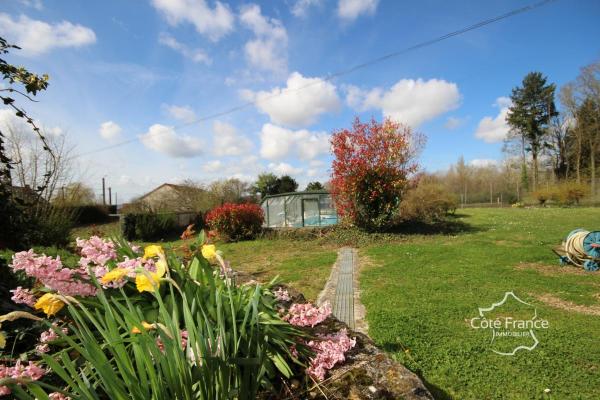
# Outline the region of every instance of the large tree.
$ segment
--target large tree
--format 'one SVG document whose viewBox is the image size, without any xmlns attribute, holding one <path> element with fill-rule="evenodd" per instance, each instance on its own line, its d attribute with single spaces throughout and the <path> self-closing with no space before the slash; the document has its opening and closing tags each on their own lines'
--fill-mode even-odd
<svg viewBox="0 0 600 400">
<path fill-rule="evenodd" d="M 298 184 L 295 179 L 288 175 L 285 175 L 278 178 L 277 179 L 276 190 L 277 194 L 292 192 L 296 191 L 298 187 Z"/>
<path fill-rule="evenodd" d="M 600 150 L 600 102 L 591 97 L 587 97 L 581 104 L 578 109 L 576 114 L 577 118 L 577 125 L 576 129 L 580 131 L 586 145 L 589 155 L 590 187 L 592 196 L 596 195 L 596 157 Z"/>
<path fill-rule="evenodd" d="M 600 157 L 600 66 L 600 61 L 581 68 L 580 73 L 574 81 L 568 83 L 561 88 L 560 99 L 571 121 L 572 129 L 572 134 L 568 143 L 569 154 L 575 169 L 577 181 L 580 183 L 585 173 L 589 173 L 591 192 L 593 197 L 596 193 L 596 175 L 597 164 Z"/>
<path fill-rule="evenodd" d="M 512 104 L 509 109 L 507 120 L 514 134 L 518 135 L 524 145 L 523 149 L 531 153 L 533 168 L 533 190 L 536 190 L 539 179 L 538 159 L 541 152 L 546 145 L 549 126 L 552 118 L 558 114 L 554 103 L 555 85 L 547 83 L 547 79 L 541 72 L 531 72 L 525 76 L 521 86 L 516 87 L 512 90 L 511 97 Z"/>
<path fill-rule="evenodd" d="M 416 158 L 424 141 L 424 137 L 412 131 L 410 127 L 389 119 L 379 123 L 373 119 L 368 123 L 362 123 L 357 117 L 351 128 L 334 131 L 331 141 L 334 158 L 332 165 L 332 193 L 338 213 L 341 217 L 360 227 L 370 230 L 378 230 L 387 228 L 398 213 L 401 199 L 410 182 L 411 177 L 419 170 Z"/>
<path fill-rule="evenodd" d="M 307 184 L 306 191 L 320 191 L 325 190 L 324 186 L 318 181 L 312 181 L 314 182 L 310 182 Z"/>
<path fill-rule="evenodd" d="M 258 175 L 257 181 L 253 184 L 252 191 L 256 194 L 260 194 L 261 197 L 266 197 L 264 196 L 276 194 L 277 190 L 277 178 L 275 174 L 265 172 Z"/>
<path fill-rule="evenodd" d="M 21 247 L 29 240 L 29 236 L 35 228 L 30 217 L 37 206 L 36 204 L 30 205 L 13 196 L 12 188 L 13 184 L 11 172 L 14 168 L 14 163 L 7 151 L 4 133 L 0 131 L 0 227 L 0 247 Z M 30 99 L 40 91 L 45 90 L 48 84 L 48 75 L 40 76 L 30 72 L 23 67 L 17 67 L 7 62 L 3 56 L 13 49 L 19 49 L 19 47 L 9 44 L 4 38 L 0 37 L 0 73 L 4 82 L 0 88 L 0 101 L 9 109 L 13 111 L 15 116 L 24 120 L 31 128 L 43 145 L 43 148 L 51 158 L 55 156 L 45 138 L 33 120 L 17 102 L 17 99 Z M 53 170 L 49 170 L 44 173 L 45 178 L 40 186 L 33 189 L 40 193 L 46 190 Z"/>
</svg>

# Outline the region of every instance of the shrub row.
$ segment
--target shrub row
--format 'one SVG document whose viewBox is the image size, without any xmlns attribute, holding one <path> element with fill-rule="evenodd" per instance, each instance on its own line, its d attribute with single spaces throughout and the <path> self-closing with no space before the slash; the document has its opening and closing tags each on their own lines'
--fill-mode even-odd
<svg viewBox="0 0 600 400">
<path fill-rule="evenodd" d="M 431 183 L 420 183 L 417 187 L 408 191 L 402 200 L 400 207 L 400 212 L 399 219 L 395 222 L 399 223 L 407 221 L 420 221 L 428 223 L 442 221 L 449 213 L 453 213 L 456 209 L 458 204 L 456 197 L 439 184 Z"/>
<path fill-rule="evenodd" d="M 541 205 L 545 205 L 549 200 L 562 205 L 566 205 L 579 204 L 580 200 L 586 196 L 588 192 L 587 186 L 573 181 L 567 181 L 558 184 L 539 189 L 533 192 L 532 195 L 537 202 Z"/>
<path fill-rule="evenodd" d="M 74 224 L 79 225 L 84 225 L 105 223 L 110 221 L 109 213 L 114 210 L 110 210 L 109 206 L 97 205 L 81 205 L 71 206 L 70 205 L 57 207 L 72 215 L 74 219 Z"/>
<path fill-rule="evenodd" d="M 124 237 L 128 240 L 138 240 L 147 241 L 162 240 L 180 234 L 184 227 L 178 225 L 177 215 L 173 213 L 146 213 L 134 214 L 132 213 L 124 215 L 121 225 L 121 229 Z M 203 229 L 203 222 L 202 215 L 198 213 L 195 218 L 191 223 L 195 224 L 195 229 Z"/>
</svg>

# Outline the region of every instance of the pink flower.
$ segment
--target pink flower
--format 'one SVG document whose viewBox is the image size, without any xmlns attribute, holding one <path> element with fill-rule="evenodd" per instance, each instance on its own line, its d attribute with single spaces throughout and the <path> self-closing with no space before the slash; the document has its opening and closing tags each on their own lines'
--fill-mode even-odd
<svg viewBox="0 0 600 400">
<path fill-rule="evenodd" d="M 356 340 L 348 337 L 346 329 L 343 329 L 332 335 L 321 336 L 321 340 L 308 342 L 308 346 L 316 353 L 314 357 L 310 359 L 310 364 L 306 372 L 321 382 L 325 377 L 326 372 L 334 367 L 336 363 L 341 363 L 345 361 L 344 353 L 355 346 Z"/>
<path fill-rule="evenodd" d="M 184 351 L 186 350 L 188 339 L 188 334 L 187 330 L 181 330 L 181 334 L 180 338 L 181 342 L 181 346 Z M 164 352 L 164 343 L 160 337 L 156 337 L 156 343 L 159 348 L 161 352 Z"/>
<path fill-rule="evenodd" d="M 35 348 L 36 352 L 41 353 L 48 353 L 50 350 L 50 346 L 47 344 L 38 344 Z"/>
<path fill-rule="evenodd" d="M 59 392 L 54 392 L 50 394 L 48 396 L 50 400 L 71 400 L 71 398 Z"/>
<path fill-rule="evenodd" d="M 76 240 L 77 247 L 80 249 L 81 258 L 79 263 L 81 267 L 87 270 L 88 265 L 104 266 L 108 261 L 117 259 L 117 255 L 114 242 L 110 240 L 104 240 L 97 236 L 93 236 L 86 240 L 78 238 Z"/>
<path fill-rule="evenodd" d="M 33 307 L 36 303 L 36 299 L 29 289 L 25 289 L 19 286 L 15 289 L 9 291 L 13 293 L 13 296 L 11 297 L 12 301 L 18 304 L 25 304 L 29 306 L 29 307 Z"/>
<path fill-rule="evenodd" d="M 42 332 L 40 336 L 40 342 L 43 343 L 48 343 L 52 341 L 56 340 L 60 338 L 60 335 L 52 328 L 51 328 L 46 331 Z M 66 335 L 69 331 L 67 327 L 64 327 L 60 330 Z M 54 327 L 57 327 L 57 324 L 53 324 Z"/>
<path fill-rule="evenodd" d="M 10 367 L 0 364 L 0 379 L 6 378 L 19 379 L 25 378 L 33 380 L 38 380 L 45 375 L 46 371 L 33 363 L 34 362 L 29 361 L 27 366 L 23 366 L 21 360 L 18 360 L 13 367 Z M 0 386 L 0 395 L 7 395 L 11 393 L 10 389 L 5 386 Z"/>
<path fill-rule="evenodd" d="M 284 289 L 280 287 L 274 293 L 274 295 L 277 300 L 283 302 L 292 300 L 287 290 Z"/>
<path fill-rule="evenodd" d="M 314 307 L 311 303 L 300 304 L 296 303 L 291 305 L 288 311 L 290 313 L 283 318 L 287 321 L 291 324 L 297 326 L 308 326 L 313 327 L 326 319 L 331 313 L 331 305 L 327 302 L 320 307 Z"/>
<path fill-rule="evenodd" d="M 46 353 L 50 351 L 49 343 L 58 339 L 60 339 L 60 335 L 52 328 L 45 331 L 40 334 L 39 343 L 36 347 L 36 351 L 39 353 Z M 64 334 L 68 334 L 68 328 L 65 327 L 61 329 Z M 54 327 L 57 327 L 57 324 L 53 324 Z"/>
<path fill-rule="evenodd" d="M 13 256 L 11 267 L 15 271 L 23 270 L 25 274 L 38 280 L 48 288 L 56 291 L 63 295 L 95 296 L 98 289 L 87 281 L 87 273 L 79 270 L 75 270 L 63 267 L 60 257 L 53 258 L 45 255 L 37 255 L 30 249 L 29 251 L 16 253 Z"/>
</svg>

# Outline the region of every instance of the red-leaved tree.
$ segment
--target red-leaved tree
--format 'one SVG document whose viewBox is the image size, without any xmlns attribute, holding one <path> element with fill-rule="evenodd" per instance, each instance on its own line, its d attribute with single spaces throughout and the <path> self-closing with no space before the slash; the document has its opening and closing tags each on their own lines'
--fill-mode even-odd
<svg viewBox="0 0 600 400">
<path fill-rule="evenodd" d="M 356 117 L 351 129 L 344 129 L 333 132 L 331 140 L 333 155 L 331 189 L 338 213 L 341 217 L 362 228 L 373 230 L 381 230 L 389 226 L 397 212 L 404 192 L 407 188 L 411 177 L 418 169 L 416 158 L 425 143 L 425 138 L 422 134 L 414 132 L 410 127 L 387 118 L 381 124 L 373 119 L 368 123 L 363 123 Z"/>
</svg>

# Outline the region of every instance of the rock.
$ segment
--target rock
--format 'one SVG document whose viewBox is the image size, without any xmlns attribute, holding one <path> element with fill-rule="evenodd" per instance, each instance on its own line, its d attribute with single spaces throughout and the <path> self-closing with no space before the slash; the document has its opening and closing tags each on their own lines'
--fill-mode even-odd
<svg viewBox="0 0 600 400">
<path fill-rule="evenodd" d="M 342 329 L 347 329 L 349 336 L 356 339 L 356 346 L 345 354 L 346 359 L 344 363 L 337 366 L 329 372 L 329 376 L 317 387 L 310 387 L 306 393 L 300 386 L 298 381 L 294 379 L 289 383 L 292 389 L 299 388 L 298 398 L 323 399 L 350 399 L 357 400 L 386 399 L 433 400 L 432 396 L 418 376 L 378 348 L 375 344 L 366 334 L 352 330 L 346 324 L 330 315 L 324 322 L 310 329 L 310 333 L 326 335 L 334 333 Z M 290 301 L 281 303 L 286 309 L 293 303 L 306 303 L 305 297 L 299 291 L 285 285 L 276 285 L 287 290 L 291 298 Z M 250 274 L 236 273 L 236 283 L 248 282 L 256 278 Z"/>
<path fill-rule="evenodd" d="M 323 386 L 327 388 L 327 393 L 331 393 L 341 398 L 366 399 L 402 399 L 413 400 L 434 399 L 418 376 L 380 350 L 367 335 L 351 330 L 342 322 L 331 316 L 325 322 L 314 328 L 316 332 L 325 334 L 337 331 L 344 328 L 348 329 L 348 336 L 356 338 L 356 346 L 346 353 L 346 361 L 332 370 L 326 382 Z"/>
</svg>

